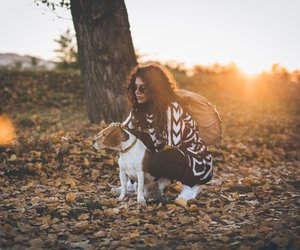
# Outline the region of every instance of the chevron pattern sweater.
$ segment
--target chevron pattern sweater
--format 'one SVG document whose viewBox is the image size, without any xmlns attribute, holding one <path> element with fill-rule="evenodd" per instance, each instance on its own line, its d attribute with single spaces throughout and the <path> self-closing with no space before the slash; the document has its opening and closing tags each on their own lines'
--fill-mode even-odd
<svg viewBox="0 0 300 250">
<path fill-rule="evenodd" d="M 206 179 L 210 179 L 212 175 L 212 158 L 210 153 L 200 138 L 196 122 L 189 114 L 185 112 L 177 102 L 172 102 L 167 111 L 167 132 L 162 135 L 163 139 L 159 141 L 153 126 L 153 114 L 146 114 L 146 118 L 148 129 L 150 135 L 156 151 L 160 150 L 166 145 L 171 147 L 175 147 L 186 157 L 193 172 L 194 176 L 198 176 L 201 181 L 205 182 Z M 134 118 L 131 112 L 127 118 L 123 123 L 129 130 L 139 129 L 134 126 Z"/>
</svg>

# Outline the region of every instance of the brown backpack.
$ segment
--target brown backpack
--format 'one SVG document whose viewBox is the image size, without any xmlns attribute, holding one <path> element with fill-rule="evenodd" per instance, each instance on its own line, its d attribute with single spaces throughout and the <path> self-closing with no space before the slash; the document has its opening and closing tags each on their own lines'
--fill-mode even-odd
<svg viewBox="0 0 300 250">
<path fill-rule="evenodd" d="M 180 97 L 183 108 L 187 113 L 191 115 L 193 119 L 197 122 L 199 130 L 200 136 L 206 145 L 214 145 L 222 139 L 222 121 L 217 110 L 215 106 L 210 103 L 207 99 L 200 95 L 193 92 L 182 89 L 176 90 L 176 94 Z"/>
</svg>

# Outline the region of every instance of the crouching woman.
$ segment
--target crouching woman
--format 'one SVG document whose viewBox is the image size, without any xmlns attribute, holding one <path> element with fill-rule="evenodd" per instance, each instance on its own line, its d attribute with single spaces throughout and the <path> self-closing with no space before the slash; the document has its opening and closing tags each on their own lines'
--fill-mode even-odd
<svg viewBox="0 0 300 250">
<path fill-rule="evenodd" d="M 123 123 L 128 130 L 133 131 L 142 131 L 147 132 L 150 137 L 150 143 L 145 143 L 152 152 L 149 162 L 150 173 L 157 178 L 165 178 L 178 181 L 183 184 L 183 188 L 177 199 L 182 198 L 186 200 L 195 199 L 201 191 L 201 184 L 204 184 L 211 180 L 213 172 L 212 165 L 212 156 L 202 141 L 198 131 L 198 126 L 194 119 L 182 108 L 179 97 L 176 94 L 176 84 L 168 70 L 162 66 L 154 64 L 143 65 L 136 67 L 130 76 L 127 88 L 131 109 L 128 117 Z M 130 189 L 131 183 L 128 183 Z"/>
</svg>

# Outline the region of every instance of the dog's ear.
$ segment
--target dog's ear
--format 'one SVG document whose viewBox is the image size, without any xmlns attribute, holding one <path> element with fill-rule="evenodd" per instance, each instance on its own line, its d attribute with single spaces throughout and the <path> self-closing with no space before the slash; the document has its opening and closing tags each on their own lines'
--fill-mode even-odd
<svg viewBox="0 0 300 250">
<path fill-rule="evenodd" d="M 119 146 L 122 140 L 123 135 L 122 130 L 120 127 L 114 127 L 111 132 L 107 135 L 103 142 L 103 144 L 108 146 L 110 147 L 114 147 Z"/>
<path fill-rule="evenodd" d="M 122 141 L 127 141 L 129 139 L 129 135 L 126 131 L 122 130 Z"/>
</svg>

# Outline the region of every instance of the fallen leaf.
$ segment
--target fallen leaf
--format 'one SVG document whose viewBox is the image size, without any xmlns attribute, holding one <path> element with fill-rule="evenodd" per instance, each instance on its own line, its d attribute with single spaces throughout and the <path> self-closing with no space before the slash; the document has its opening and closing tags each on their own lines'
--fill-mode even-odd
<svg viewBox="0 0 300 250">
<path fill-rule="evenodd" d="M 65 131 L 64 130 L 60 130 L 59 129 L 58 134 L 61 136 L 65 135 Z"/>
<path fill-rule="evenodd" d="M 17 160 L 17 156 L 14 154 L 12 154 L 9 159 L 9 161 L 16 161 Z"/>
<path fill-rule="evenodd" d="M 204 221 L 208 223 L 210 223 L 212 221 L 209 215 L 206 214 L 202 219 Z"/>
<path fill-rule="evenodd" d="M 31 231 L 31 226 L 29 224 L 18 222 L 18 228 L 21 232 L 25 233 L 29 231 L 30 229 Z"/>
<path fill-rule="evenodd" d="M 107 206 L 114 207 L 117 205 L 117 200 L 113 198 L 111 199 L 101 199 L 100 202 L 103 206 Z"/>
<path fill-rule="evenodd" d="M 98 170 L 94 170 L 96 169 L 92 170 L 91 177 L 92 180 L 95 181 L 96 181 L 96 180 L 100 175 L 100 171 Z"/>
<path fill-rule="evenodd" d="M 174 204 L 168 204 L 166 205 L 169 212 L 170 210 L 171 212 L 177 208 L 178 207 Z"/>
<path fill-rule="evenodd" d="M 74 193 L 70 192 L 66 194 L 66 201 L 71 203 L 75 201 L 76 197 L 76 195 Z"/>
<path fill-rule="evenodd" d="M 138 225 L 139 223 L 139 218 L 134 217 L 136 216 L 131 216 L 130 218 L 126 219 L 127 222 L 131 224 L 135 224 Z"/>
<path fill-rule="evenodd" d="M 79 230 L 83 230 L 88 228 L 89 226 L 89 222 L 87 221 L 82 221 L 84 222 L 79 222 L 74 225 L 74 229 Z"/>
<path fill-rule="evenodd" d="M 187 224 L 193 221 L 194 218 L 191 216 L 179 216 L 178 219 L 181 224 Z"/>
<path fill-rule="evenodd" d="M 115 230 L 111 230 L 109 234 L 110 237 L 114 239 L 116 239 L 120 238 L 120 234 Z"/>
<path fill-rule="evenodd" d="M 131 233 L 129 236 L 130 239 L 139 238 L 140 236 L 141 235 L 137 232 L 133 232 L 135 233 Z"/>
<path fill-rule="evenodd" d="M 95 233 L 94 236 L 98 238 L 105 238 L 107 235 L 108 234 L 104 231 L 99 231 Z"/>
<path fill-rule="evenodd" d="M 189 211 L 194 212 L 198 211 L 199 209 L 197 205 L 193 204 L 189 207 Z"/>
<path fill-rule="evenodd" d="M 45 241 L 39 238 L 35 238 L 31 240 L 30 241 L 30 245 L 38 248 L 42 248 L 44 246 L 45 242 Z"/>
<path fill-rule="evenodd" d="M 87 241 L 74 242 L 70 244 L 72 248 L 73 248 L 77 249 L 75 248 L 84 249 L 88 249 L 89 243 L 88 245 L 89 241 L 90 240 L 85 240 Z"/>
<path fill-rule="evenodd" d="M 176 199 L 175 204 L 176 204 L 186 209 L 187 211 L 189 208 L 187 204 L 187 201 L 183 198 L 181 198 L 177 200 Z"/>
<path fill-rule="evenodd" d="M 84 158 L 83 166 L 88 167 L 90 166 L 90 163 L 88 159 L 86 158 Z"/>
<path fill-rule="evenodd" d="M 103 164 L 111 166 L 114 166 L 114 159 L 104 159 L 103 162 Z"/>
<path fill-rule="evenodd" d="M 60 143 L 61 142 L 61 138 L 57 136 L 53 136 L 51 139 L 53 143 Z"/>
<path fill-rule="evenodd" d="M 110 209 L 106 209 L 104 212 L 105 214 L 110 216 L 118 214 L 120 211 L 118 208 L 108 208 Z"/>
<path fill-rule="evenodd" d="M 77 218 L 80 220 L 88 220 L 90 217 L 91 216 L 87 213 L 83 214 L 82 214 Z"/>
<path fill-rule="evenodd" d="M 262 188 L 263 191 L 269 191 L 270 190 L 270 186 L 269 183 L 267 183 L 263 185 Z"/>
</svg>

